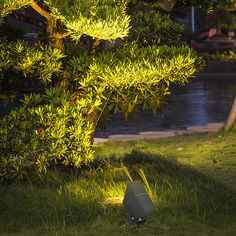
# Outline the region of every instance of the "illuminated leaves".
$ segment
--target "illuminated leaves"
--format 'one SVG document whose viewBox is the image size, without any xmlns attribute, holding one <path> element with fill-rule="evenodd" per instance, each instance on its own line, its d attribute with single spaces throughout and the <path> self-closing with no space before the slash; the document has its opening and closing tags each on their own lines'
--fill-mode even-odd
<svg viewBox="0 0 236 236">
<path fill-rule="evenodd" d="M 28 4 L 29 6 L 30 0 L 0 0 L 0 18 L 2 18 L 6 16 L 6 15 L 11 13 L 13 11 L 19 9 L 23 7 L 26 7 Z"/>
<path fill-rule="evenodd" d="M 71 38 L 79 42 L 81 36 L 85 34 L 98 39 L 113 40 L 117 38 L 123 38 L 128 35 L 129 29 L 129 25 L 130 17 L 126 14 L 127 0 L 76 0 L 72 1 L 56 0 L 49 0 L 45 1 L 51 10 L 53 15 L 63 23 L 72 34 Z"/>
<path fill-rule="evenodd" d="M 66 56 L 58 49 L 54 48 L 47 45 L 37 44 L 30 46 L 25 43 L 18 41 L 19 42 L 1 43 L 0 46 L 0 52 L 2 52 L 0 55 L 0 71 L 3 70 L 12 69 L 18 71 L 22 71 L 23 75 L 26 77 L 33 74 L 39 78 L 43 83 L 47 83 L 51 81 L 51 77 L 56 73 L 61 71 L 62 67 L 61 59 Z"/>
<path fill-rule="evenodd" d="M 154 10 L 137 12 L 131 16 L 132 29 L 130 37 L 127 37 L 130 29 L 130 17 L 126 14 L 128 0 L 47 0 L 43 1 L 50 11 L 50 19 L 58 28 L 49 36 L 51 40 L 62 32 L 69 32 L 71 39 L 76 40 L 76 44 L 68 39 L 64 53 L 57 49 L 41 43 L 30 45 L 25 42 L 0 42 L 0 73 L 6 70 L 19 71 L 27 78 L 37 78 L 45 85 L 53 80 L 57 85 L 53 88 L 46 90 L 43 95 L 29 94 L 23 100 L 23 106 L 0 121 L 0 176 L 11 174 L 20 176 L 25 173 L 26 166 L 30 166 L 41 172 L 46 170 L 50 163 L 60 161 L 64 164 L 78 167 L 82 164 L 86 164 L 93 159 L 93 152 L 91 148 L 91 139 L 95 126 L 88 121 L 94 114 L 98 115 L 98 119 L 104 114 L 113 111 L 118 112 L 123 111 L 126 117 L 139 109 L 152 109 L 154 113 L 159 112 L 166 99 L 171 83 L 186 84 L 202 65 L 202 60 L 188 47 L 179 42 L 182 27 Z M 0 15 L 4 16 L 12 11 L 28 5 L 29 1 L 23 0 L 0 0 Z M 68 84 L 63 90 L 59 85 L 64 78 Z M 95 48 L 93 42 L 94 37 L 98 43 Z M 1 169 L 1 164 L 5 167 Z"/>
<path fill-rule="evenodd" d="M 56 88 L 47 90 L 45 96 L 33 95 L 25 96 L 23 103 L 23 107 L 15 111 L 12 111 L 10 115 L 4 117 L 0 122 L 0 133 L 1 137 L 0 142 L 0 177 L 9 178 L 14 178 L 14 175 L 21 179 L 21 174 L 29 167 L 34 168 L 39 172 L 46 171 L 51 162 L 60 160 L 66 165 L 72 165 L 78 167 L 83 164 L 87 164 L 93 160 L 94 153 L 91 149 L 91 135 L 95 129 L 86 119 L 88 104 L 74 106 L 70 101 L 68 94 L 64 94 L 63 88 Z M 55 100 L 60 101 L 60 104 L 50 99 L 53 94 Z M 11 159 L 14 155 L 17 159 Z"/>
<path fill-rule="evenodd" d="M 185 46 L 179 47 L 157 46 L 139 47 L 136 43 L 131 45 L 122 47 L 114 51 L 102 53 L 87 60 L 86 73 L 80 69 L 83 65 L 83 61 L 87 54 L 84 54 L 80 57 L 74 57 L 69 61 L 70 67 L 76 75 L 76 79 L 79 83 L 78 90 L 85 94 L 88 101 L 95 95 L 99 97 L 104 96 L 100 101 L 105 101 L 109 96 L 108 108 L 116 112 L 123 111 L 127 117 L 130 113 L 141 107 L 145 109 L 151 109 L 155 112 L 159 110 L 164 103 L 164 99 L 169 93 L 169 87 L 171 83 L 175 83 L 183 85 L 187 83 L 191 77 L 193 77 L 197 70 L 202 66 L 202 62 L 189 47 Z M 94 87 L 101 89 L 100 94 Z"/>
</svg>

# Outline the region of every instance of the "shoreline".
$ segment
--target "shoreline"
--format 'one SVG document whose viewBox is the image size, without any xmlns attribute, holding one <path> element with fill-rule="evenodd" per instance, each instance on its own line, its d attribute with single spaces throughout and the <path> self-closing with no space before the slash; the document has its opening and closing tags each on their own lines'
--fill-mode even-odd
<svg viewBox="0 0 236 236">
<path fill-rule="evenodd" d="M 177 130 L 169 129 L 164 130 L 146 131 L 138 131 L 135 133 L 131 132 L 117 133 L 107 133 L 95 132 L 94 143 L 95 146 L 101 143 L 103 143 L 109 141 L 132 141 L 150 139 L 155 139 L 172 137 L 180 135 L 192 134 L 201 133 L 206 133 L 217 132 L 223 129 L 225 124 L 223 123 L 208 123 L 204 125 L 202 125 L 190 126 L 185 129 L 175 129 Z"/>
</svg>

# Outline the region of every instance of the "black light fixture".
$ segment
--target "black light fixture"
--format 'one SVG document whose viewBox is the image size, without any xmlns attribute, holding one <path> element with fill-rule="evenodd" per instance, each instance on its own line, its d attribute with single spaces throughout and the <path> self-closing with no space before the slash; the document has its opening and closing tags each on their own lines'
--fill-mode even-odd
<svg viewBox="0 0 236 236">
<path fill-rule="evenodd" d="M 142 181 L 136 180 L 138 181 L 132 181 L 127 184 L 126 190 L 123 202 L 124 206 L 132 220 L 134 222 L 138 224 L 144 223 L 146 221 L 146 217 L 152 212 L 156 210 L 156 208 L 153 203 L 150 197 L 146 191 L 144 185 L 140 182 Z"/>
</svg>

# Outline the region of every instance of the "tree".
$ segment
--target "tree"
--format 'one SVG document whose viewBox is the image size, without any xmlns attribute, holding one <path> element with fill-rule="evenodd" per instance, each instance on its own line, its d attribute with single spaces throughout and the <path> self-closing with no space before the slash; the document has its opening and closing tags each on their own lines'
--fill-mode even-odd
<svg viewBox="0 0 236 236">
<path fill-rule="evenodd" d="M 232 0 L 218 0 L 220 1 L 215 1 L 214 5 L 214 9 L 211 14 L 208 15 L 207 18 L 206 24 L 208 27 L 209 28 L 213 27 L 217 28 L 221 28 L 234 29 L 235 27 L 235 15 L 234 11 L 236 10 L 236 1 Z"/>
<path fill-rule="evenodd" d="M 171 11 L 177 6 L 193 6 L 197 8 L 202 9 L 205 11 L 208 11 L 212 9 L 213 4 L 214 4 L 218 1 L 216 0 L 204 0 L 200 1 L 196 0 L 162 0 L 158 1 L 154 0 L 148 0 L 155 3 L 154 4 L 157 6 L 159 6 L 167 11 Z"/>
<path fill-rule="evenodd" d="M 234 125 L 236 118 L 236 95 L 231 109 L 231 110 L 229 114 L 229 116 L 226 123 L 225 128 L 226 132 L 227 131 Z"/>
<path fill-rule="evenodd" d="M 221 1 L 216 1 L 214 5 L 214 10 L 213 14 L 209 16 L 208 23 L 210 27 L 224 28 L 228 29 L 235 30 L 236 26 L 236 13 L 235 15 L 236 9 L 236 1 L 234 0 L 219 0 Z M 236 118 L 236 95 L 230 112 L 225 125 L 225 131 L 231 130 L 230 129 L 235 124 Z"/>
<path fill-rule="evenodd" d="M 101 120 L 111 112 L 123 112 L 127 118 L 130 113 L 140 109 L 152 109 L 154 113 L 158 112 L 164 103 L 171 83 L 186 85 L 203 63 L 201 58 L 180 39 L 183 27 L 175 23 L 166 15 L 159 12 L 154 5 L 148 6 L 144 2 L 127 0 L 47 0 L 43 1 L 27 0 L 0 0 L 0 16 L 4 19 L 8 14 L 19 16 L 23 8 L 31 7 L 45 19 L 45 37 L 34 44 L 23 41 L 0 41 L 0 71 L 3 75 L 10 70 L 26 80 L 38 80 L 42 85 L 37 93 L 26 94 L 23 100 L 21 108 L 14 110 L 0 121 L 0 173 L 2 178 L 23 177 L 28 170 L 45 171 L 51 165 L 55 165 L 58 161 L 65 165 L 79 166 L 88 163 L 93 160 L 92 142 L 94 131 Z"/>
<path fill-rule="evenodd" d="M 215 4 L 217 7 L 222 9 L 223 11 L 223 9 L 227 11 L 235 11 L 236 9 L 236 1 L 234 0 L 219 0 L 221 1 L 217 1 Z"/>
</svg>

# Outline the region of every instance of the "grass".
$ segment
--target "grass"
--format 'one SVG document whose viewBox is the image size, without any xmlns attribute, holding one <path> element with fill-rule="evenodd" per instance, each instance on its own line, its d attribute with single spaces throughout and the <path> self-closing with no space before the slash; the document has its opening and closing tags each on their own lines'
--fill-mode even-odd
<svg viewBox="0 0 236 236">
<path fill-rule="evenodd" d="M 231 132 L 227 134 L 222 133 L 210 134 L 187 135 L 164 139 L 127 142 L 110 142 L 96 146 L 96 155 L 104 159 L 94 166 L 86 169 L 77 174 L 50 172 L 40 179 L 34 178 L 26 182 L 0 186 L 0 235 L 102 235 L 152 235 L 175 236 L 232 236 L 236 235 L 236 132 Z M 133 179 L 141 179 L 133 165 L 138 165 L 144 172 L 149 183 L 157 210 L 149 216 L 147 222 L 139 228 L 135 228 L 131 223 L 122 204 L 109 205 L 105 207 L 99 203 L 105 199 L 113 197 L 122 197 L 129 179 L 124 170 L 125 166 Z"/>
</svg>

